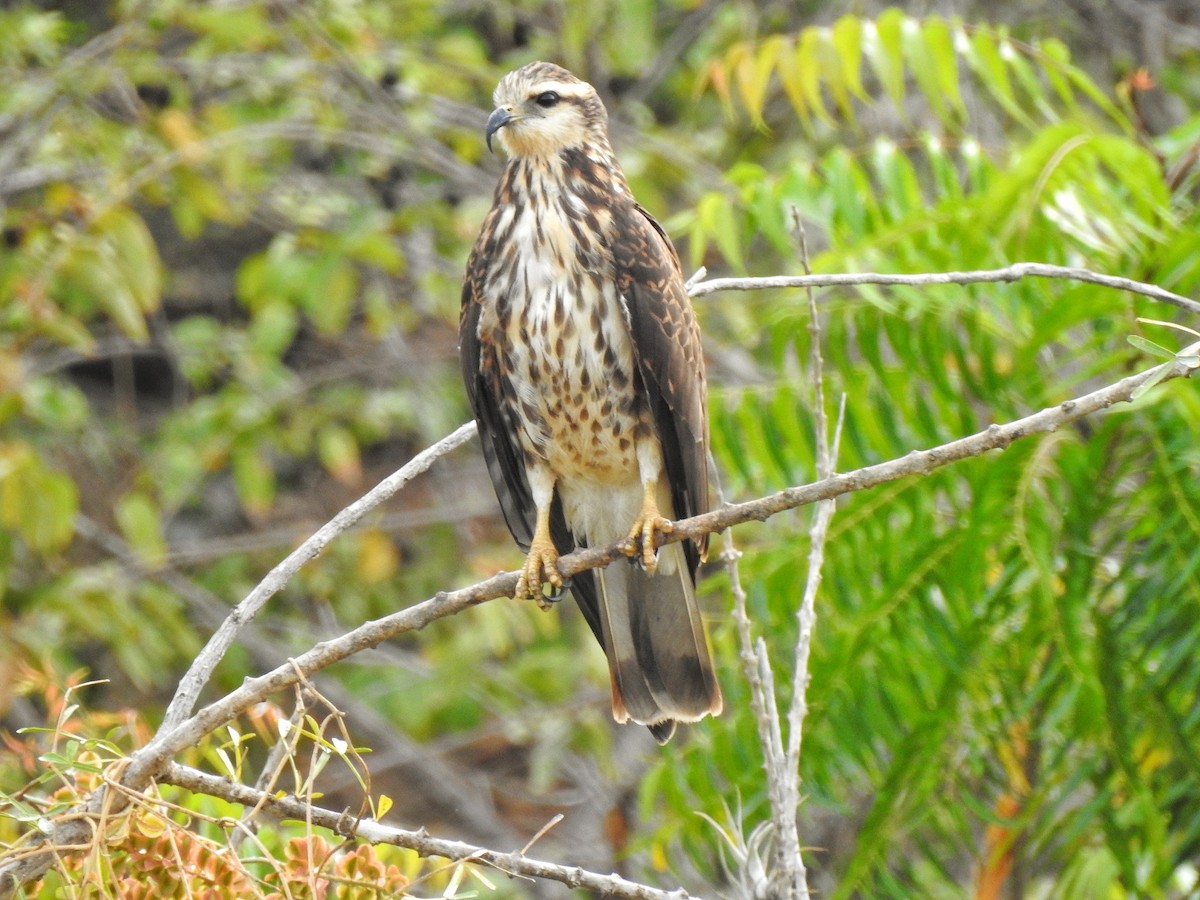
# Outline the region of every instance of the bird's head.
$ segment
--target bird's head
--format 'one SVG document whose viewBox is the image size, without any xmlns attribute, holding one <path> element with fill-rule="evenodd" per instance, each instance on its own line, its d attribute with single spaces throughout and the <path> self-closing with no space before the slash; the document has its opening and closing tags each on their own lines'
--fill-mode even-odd
<svg viewBox="0 0 1200 900">
<path fill-rule="evenodd" d="M 490 151 L 495 136 L 509 154 L 517 157 L 550 156 L 566 149 L 590 142 L 607 140 L 607 114 L 594 88 L 557 65 L 543 62 L 533 62 L 505 75 L 492 95 L 495 107 L 487 122 L 486 139 Z"/>
</svg>

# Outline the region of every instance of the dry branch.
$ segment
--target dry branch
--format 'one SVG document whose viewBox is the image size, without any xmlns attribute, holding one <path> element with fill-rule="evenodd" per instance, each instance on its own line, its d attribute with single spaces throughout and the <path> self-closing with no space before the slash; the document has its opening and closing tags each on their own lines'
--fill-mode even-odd
<svg viewBox="0 0 1200 900">
<path fill-rule="evenodd" d="M 256 678 L 246 680 L 241 687 L 189 717 L 197 697 L 243 624 L 306 563 L 331 541 L 445 453 L 469 439 L 475 428 L 468 423 L 430 448 L 331 520 L 277 567 L 230 613 L 182 680 L 156 738 L 123 761 L 120 780 L 123 793 L 100 788 L 84 804 L 56 819 L 39 838 L 41 850 L 0 858 L 0 900 L 45 873 L 61 849 L 88 845 L 98 818 L 115 815 L 125 802 L 123 792 L 139 792 L 174 766 L 173 757 L 254 704 L 355 653 L 476 604 L 514 593 L 517 573 L 503 573 L 478 584 L 448 592 L 381 619 L 364 624 L 335 639 L 319 643 L 305 653 Z M 751 520 L 763 521 L 778 512 L 856 492 L 911 475 L 926 474 L 952 462 L 1003 448 L 1030 434 L 1047 433 L 1118 403 L 1130 401 L 1140 385 L 1190 376 L 1197 365 L 1182 355 L 1173 361 L 1005 425 L 993 424 L 983 431 L 931 449 L 913 451 L 903 457 L 789 489 L 752 501 L 731 505 L 676 523 L 668 541 L 699 537 Z M 1152 285 L 1084 270 L 1023 262 L 998 270 L 910 275 L 812 275 L 688 282 L 693 297 L 718 291 L 865 284 L 919 285 L 1012 282 L 1029 276 L 1075 280 L 1138 293 L 1198 313 L 1200 304 Z M 581 550 L 560 559 L 563 576 L 610 563 L 622 555 L 618 545 Z"/>
<path fill-rule="evenodd" d="M 302 566 L 320 554 L 330 541 L 359 521 L 368 512 L 393 495 L 411 480 L 424 472 L 439 458 L 469 440 L 475 433 L 475 423 L 467 423 L 419 454 L 357 501 L 342 510 L 274 568 L 233 610 L 213 635 L 184 675 L 166 712 L 160 733 L 172 731 L 189 716 L 202 689 L 208 682 L 215 668 L 234 641 L 243 625 L 253 619 L 264 604 L 285 585 Z"/>
<path fill-rule="evenodd" d="M 258 807 L 263 813 L 278 819 L 291 819 L 327 828 L 342 836 L 359 838 L 375 844 L 385 843 L 412 850 L 424 857 L 436 857 L 485 865 L 517 877 L 551 880 L 601 896 L 642 900 L 685 900 L 691 896 L 685 890 L 663 891 L 633 882 L 614 874 L 604 875 L 528 857 L 521 852 L 504 852 L 431 836 L 424 829 L 406 830 L 312 805 L 304 800 L 291 796 L 278 797 L 230 780 L 172 762 L 157 780 L 199 793 L 222 798 L 249 807 Z"/>
<path fill-rule="evenodd" d="M 1083 282 L 1138 294 L 1195 313 L 1200 313 L 1200 302 L 1171 292 L 1155 285 L 1117 276 L 1096 273 L 1086 269 L 1037 263 L 1018 263 L 1001 269 L 909 274 L 875 273 L 852 273 L 712 279 L 689 284 L 689 293 L 694 297 L 730 290 L 743 291 L 784 288 L 854 286 L 864 284 L 922 286 L 945 284 L 1009 283 L 1032 277 Z"/>
<path fill-rule="evenodd" d="M 1197 366 L 1192 362 L 1177 358 L 1085 395 L 1003 425 L 995 424 L 980 432 L 931 449 L 913 451 L 903 457 L 795 487 L 755 500 L 732 505 L 676 523 L 668 542 L 696 537 L 750 521 L 763 521 L 779 512 L 859 491 L 905 477 L 929 473 L 952 462 L 1006 448 L 1024 436 L 1050 432 L 1119 403 L 1130 401 L 1138 387 L 1154 378 L 1161 381 L 1190 376 Z M 163 728 L 149 744 L 130 755 L 120 780 L 126 790 L 137 793 L 169 769 L 176 755 L 254 704 L 359 651 L 491 599 L 513 596 L 518 573 L 510 571 L 461 589 L 446 592 L 384 618 L 368 622 L 335 639 L 319 643 L 305 653 L 256 678 L 247 679 L 239 688 L 172 728 Z M 0 899 L 11 895 L 18 887 L 39 878 L 52 865 L 59 848 L 88 845 L 97 816 L 115 816 L 123 801 L 104 788 L 94 792 L 85 804 L 55 820 L 41 840 L 45 849 L 0 863 Z M 576 551 L 559 560 L 564 577 L 623 557 L 619 544 Z M 317 533 L 323 536 L 313 555 L 333 536 L 356 520 L 344 511 Z M 391 479 L 347 509 L 362 509 Z M 471 426 L 463 426 L 444 441 L 465 440 Z"/>
</svg>

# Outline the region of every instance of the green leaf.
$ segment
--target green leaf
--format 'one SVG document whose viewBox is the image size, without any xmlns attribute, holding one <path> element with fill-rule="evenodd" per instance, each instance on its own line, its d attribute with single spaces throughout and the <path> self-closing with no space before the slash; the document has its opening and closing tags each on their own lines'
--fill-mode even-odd
<svg viewBox="0 0 1200 900">
<path fill-rule="evenodd" d="M 378 268 L 392 275 L 399 275 L 404 269 L 404 259 L 392 235 L 384 231 L 374 230 L 365 230 L 346 241 L 345 250 L 355 260 Z"/>
<path fill-rule="evenodd" d="M 814 32 L 816 36 L 814 52 L 820 74 L 823 78 L 844 119 L 849 123 L 855 120 L 850 87 L 844 76 L 845 63 L 835 42 L 833 32 L 826 28 L 815 28 Z"/>
<path fill-rule="evenodd" d="M 876 75 L 898 110 L 903 113 L 905 106 L 905 92 L 903 34 L 908 19 L 899 9 L 889 8 L 882 13 L 874 23 L 868 23 L 864 30 L 864 51 Z"/>
<path fill-rule="evenodd" d="M 351 432 L 343 427 L 335 425 L 327 425 L 318 432 L 317 439 L 318 456 L 325 467 L 336 480 L 351 487 L 360 485 L 362 477 L 362 469 L 358 443 Z"/>
<path fill-rule="evenodd" d="M 778 73 L 785 93 L 798 117 L 805 126 L 809 126 L 811 117 L 807 89 L 803 81 L 805 74 L 801 63 L 799 46 L 789 44 L 780 50 L 778 62 Z"/>
<path fill-rule="evenodd" d="M 50 377 L 29 379 L 24 384 L 19 396 L 24 412 L 32 419 L 50 428 L 67 432 L 73 432 L 83 427 L 88 421 L 89 410 L 87 400 L 80 390 L 73 385 Z M 17 395 L 10 395 L 16 401 Z"/>
<path fill-rule="evenodd" d="M 1126 115 L 1102 89 L 1098 87 L 1090 77 L 1076 66 L 1063 64 L 1061 68 L 1062 73 L 1075 89 L 1085 95 L 1103 111 L 1108 115 L 1111 120 L 1127 134 L 1136 134 L 1136 128 Z"/>
<path fill-rule="evenodd" d="M 65 13 L 58 11 L 42 11 L 30 8 L 20 8 L 0 11 L 0 60 L 9 66 L 32 60 L 47 66 L 61 55 L 61 49 L 72 30 Z"/>
<path fill-rule="evenodd" d="M 832 43 L 841 62 L 841 79 L 853 96 L 867 103 L 869 98 L 863 86 L 861 75 L 863 48 L 863 23 L 857 16 L 845 15 L 838 19 L 832 29 Z"/>
<path fill-rule="evenodd" d="M 1026 96 L 1023 106 L 1035 106 L 1046 121 L 1054 121 L 1058 118 L 1050 104 L 1045 89 L 1028 57 L 1018 49 L 1006 38 L 1001 42 L 1000 51 L 1002 58 L 1006 61 L 1008 68 L 1016 77 L 1017 83 L 1024 88 Z"/>
<path fill-rule="evenodd" d="M 125 495 L 117 502 L 114 511 L 117 522 L 126 540 L 149 570 L 158 569 L 167 562 L 168 548 L 162 529 L 161 510 L 145 493 L 135 491 Z"/>
<path fill-rule="evenodd" d="M 129 210 L 117 208 L 97 222 L 97 228 L 114 249 L 116 270 L 142 312 L 152 312 L 158 308 L 161 300 L 162 282 L 162 268 L 155 244 L 149 230 L 141 218 Z"/>
<path fill-rule="evenodd" d="M 276 299 L 266 303 L 257 309 L 253 322 L 248 331 L 249 346 L 254 352 L 263 354 L 278 359 L 292 344 L 299 328 L 299 316 L 295 307 L 285 301 Z"/>
<path fill-rule="evenodd" d="M 1011 117 L 1027 127 L 1033 127 L 1033 122 L 1018 101 L 1009 77 L 1008 69 L 995 36 L 987 29 L 979 28 L 972 31 L 969 42 L 966 46 L 966 59 L 983 86 Z"/>
<path fill-rule="evenodd" d="M 740 241 L 740 226 L 736 219 L 734 210 L 732 205 L 724 194 L 713 192 L 702 198 L 697 208 L 698 220 L 703 229 L 703 233 L 714 240 L 721 252 L 733 267 L 739 270 L 745 270 Z"/>
<path fill-rule="evenodd" d="M 74 481 L 64 474 L 48 468 L 35 456 L 27 445 L 20 443 L 0 444 L 0 523 L 18 533 L 33 550 L 46 554 L 63 550 L 75 534 L 73 522 L 79 506 L 78 489 Z"/>
<path fill-rule="evenodd" d="M 959 123 L 966 122 L 967 113 L 960 89 L 960 78 L 955 41 L 950 25 L 944 20 L 938 17 L 933 17 L 926 20 L 920 32 L 930 61 L 932 65 L 933 80 L 941 96 L 947 99 L 950 109 L 954 112 Z"/>
<path fill-rule="evenodd" d="M 1127 340 L 1132 346 L 1157 356 L 1168 359 L 1174 359 L 1176 354 L 1172 351 L 1139 335 L 1128 335 Z"/>
<path fill-rule="evenodd" d="M 272 290 L 272 269 L 268 254 L 258 253 L 246 257 L 238 267 L 235 278 L 235 288 L 238 299 L 249 309 L 254 310 L 261 300 L 269 298 Z"/>
<path fill-rule="evenodd" d="M 147 342 L 149 334 L 143 311 L 129 285 L 121 278 L 116 270 L 113 252 L 94 238 L 80 238 L 59 271 L 54 290 L 55 294 L 76 305 L 96 306 L 104 310 L 122 332 L 137 342 Z"/>
<path fill-rule="evenodd" d="M 320 332 L 327 335 L 339 334 L 345 329 L 354 306 L 358 285 L 358 276 L 354 267 L 339 256 L 331 255 L 315 262 L 310 268 L 307 283 L 300 290 L 299 299 L 310 319 Z"/>
<path fill-rule="evenodd" d="M 839 149 L 830 154 L 825 160 L 822 173 L 826 179 L 829 198 L 833 205 L 832 224 L 836 229 L 845 230 L 847 234 L 838 234 L 839 239 L 855 239 L 865 234 L 878 214 L 878 205 L 870 182 L 857 161 L 848 153 Z"/>
<path fill-rule="evenodd" d="M 1169 374 L 1171 367 L 1168 363 L 1156 368 L 1150 377 L 1131 392 L 1131 399 L 1137 400 L 1159 384 Z"/>
<path fill-rule="evenodd" d="M 816 27 L 809 27 L 802 31 L 795 59 L 798 81 L 808 109 L 818 118 L 828 124 L 833 125 L 834 121 L 827 108 L 821 90 L 821 79 L 831 73 L 836 74 L 837 62 L 822 51 L 824 30 Z"/>
<path fill-rule="evenodd" d="M 937 70 L 940 61 L 931 53 L 933 49 L 925 38 L 925 33 L 935 20 L 924 22 L 910 18 L 905 18 L 900 33 L 903 56 L 925 99 L 940 121 L 944 124 L 949 124 L 951 120 L 950 108 L 943 93 L 941 81 Z"/>
<path fill-rule="evenodd" d="M 183 21 L 201 37 L 198 55 L 206 56 L 224 51 L 244 52 L 267 47 L 276 43 L 280 36 L 276 27 L 268 19 L 264 9 L 256 6 L 248 6 L 231 9 L 211 8 L 203 6 L 185 6 L 180 9 Z"/>
<path fill-rule="evenodd" d="M 237 442 L 231 450 L 230 459 L 234 481 L 238 497 L 247 513 L 253 520 L 262 520 L 268 515 L 274 502 L 276 491 L 275 473 L 266 448 L 254 441 L 248 439 Z"/>
<path fill-rule="evenodd" d="M 1046 63 L 1041 70 L 1053 86 L 1060 101 L 1067 105 L 1068 110 L 1076 107 L 1076 94 L 1063 72 L 1070 64 L 1070 51 L 1063 42 L 1052 38 L 1043 38 L 1035 45 L 1038 52 L 1042 54 Z"/>
<path fill-rule="evenodd" d="M 772 35 L 763 40 L 757 50 L 743 53 L 734 68 L 743 102 L 748 113 L 756 124 L 763 124 L 762 114 L 771 74 L 779 60 L 780 54 L 786 50 L 788 43 L 784 38 L 778 35 Z"/>
<path fill-rule="evenodd" d="M 901 152 L 891 140 L 881 138 L 876 141 L 871 156 L 871 160 L 875 175 L 880 185 L 884 208 L 888 209 L 894 219 L 900 219 L 925 207 L 924 199 L 913 167 L 907 155 Z"/>
<path fill-rule="evenodd" d="M 922 136 L 922 146 L 925 152 L 925 157 L 936 186 L 935 191 L 938 196 L 945 198 L 956 198 L 962 195 L 959 174 L 954 162 L 938 135 L 927 133 Z"/>
</svg>

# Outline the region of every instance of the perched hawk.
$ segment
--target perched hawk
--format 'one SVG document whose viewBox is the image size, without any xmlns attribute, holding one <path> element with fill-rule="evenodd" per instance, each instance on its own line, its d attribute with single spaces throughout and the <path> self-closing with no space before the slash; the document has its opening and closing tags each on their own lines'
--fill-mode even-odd
<svg viewBox="0 0 1200 900">
<path fill-rule="evenodd" d="M 706 392 L 700 338 L 674 249 L 660 226 L 636 203 L 608 140 L 606 112 L 594 88 L 556 65 L 536 61 L 504 76 L 496 90 L 485 134 L 489 149 L 495 136 L 510 155 L 467 267 L 460 318 L 461 366 L 492 481 L 511 532 L 527 554 L 516 595 L 542 601 L 544 582 L 555 595 L 565 586 L 558 569 L 559 553 L 624 540 L 632 563 L 579 573 L 569 585 L 609 661 L 614 719 L 646 724 L 661 743 L 669 740 L 677 723 L 721 712 L 722 699 L 694 594 L 695 575 L 708 541 L 671 543 L 655 553 L 656 537 L 671 530 L 671 518 L 693 516 L 709 509 Z"/>
</svg>

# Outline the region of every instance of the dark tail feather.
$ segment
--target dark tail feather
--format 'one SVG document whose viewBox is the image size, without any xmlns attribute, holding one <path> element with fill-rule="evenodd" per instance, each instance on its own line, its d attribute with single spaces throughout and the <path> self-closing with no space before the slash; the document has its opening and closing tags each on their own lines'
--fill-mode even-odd
<svg viewBox="0 0 1200 900">
<path fill-rule="evenodd" d="M 652 735 L 659 744 L 664 744 L 668 743 L 674 734 L 676 729 L 676 720 L 666 720 L 666 721 L 649 725 L 647 726 Z"/>
<path fill-rule="evenodd" d="M 673 544 L 661 548 L 659 571 L 651 575 L 636 566 L 619 563 L 597 572 L 600 625 L 612 679 L 614 717 L 620 722 L 632 720 L 647 726 L 661 744 L 670 739 L 678 721 L 690 722 L 721 711 L 722 699 L 696 600 L 692 580 L 681 545 Z"/>
</svg>

